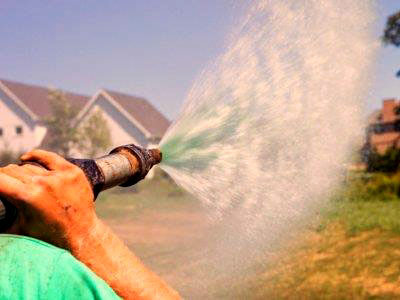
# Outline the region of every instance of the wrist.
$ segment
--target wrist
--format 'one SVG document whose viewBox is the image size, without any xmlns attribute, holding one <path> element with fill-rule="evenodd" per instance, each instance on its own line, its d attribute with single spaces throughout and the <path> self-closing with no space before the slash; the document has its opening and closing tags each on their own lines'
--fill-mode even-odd
<svg viewBox="0 0 400 300">
<path fill-rule="evenodd" d="M 66 228 L 67 249 L 75 256 L 78 256 L 82 252 L 84 248 L 91 247 L 95 247 L 95 241 L 99 242 L 98 241 L 99 235 L 100 232 L 104 231 L 104 225 L 100 219 L 93 213 L 85 219 L 84 223 L 80 222 L 77 225 Z"/>
</svg>

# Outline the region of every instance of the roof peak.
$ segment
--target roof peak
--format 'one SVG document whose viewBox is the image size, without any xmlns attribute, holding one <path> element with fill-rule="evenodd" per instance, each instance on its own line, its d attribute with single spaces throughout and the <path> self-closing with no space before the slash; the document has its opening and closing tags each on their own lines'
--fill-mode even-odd
<svg viewBox="0 0 400 300">
<path fill-rule="evenodd" d="M 9 96 L 15 97 L 14 101 L 20 104 L 19 105 L 25 109 L 31 114 L 34 119 L 38 118 L 42 118 L 49 115 L 51 113 L 51 109 L 49 101 L 49 93 L 52 88 L 36 85 L 23 83 L 15 81 L 3 79 L 0 79 L 1 84 L 0 87 L 3 86 L 10 94 Z M 89 96 L 84 95 L 71 92 L 59 89 L 63 92 L 67 100 L 73 105 L 81 109 L 84 105 L 89 99 Z"/>
<path fill-rule="evenodd" d="M 67 94 L 85 97 L 89 97 L 88 95 L 76 92 L 73 92 L 65 90 L 60 88 L 47 86 L 41 86 L 43 85 L 29 83 L 13 80 L 8 79 L 0 78 L 0 81 L 8 87 L 8 84 L 24 86 L 29 88 L 38 89 L 53 90 L 58 90 Z"/>
<path fill-rule="evenodd" d="M 123 92 L 107 89 L 104 88 L 100 90 L 102 90 L 109 94 L 114 94 L 127 97 L 136 98 L 134 99 L 148 102 L 148 100 L 144 97 L 136 95 L 129 94 L 125 92 Z"/>
</svg>

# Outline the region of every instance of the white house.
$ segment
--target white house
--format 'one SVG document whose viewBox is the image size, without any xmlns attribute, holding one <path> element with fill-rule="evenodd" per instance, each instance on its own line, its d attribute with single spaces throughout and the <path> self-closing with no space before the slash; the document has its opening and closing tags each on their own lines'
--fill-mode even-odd
<svg viewBox="0 0 400 300">
<path fill-rule="evenodd" d="M 159 142 L 169 126 L 170 122 L 153 106 L 146 99 L 113 91 L 102 89 L 94 95 L 88 103 L 82 109 L 78 116 L 78 124 L 82 124 L 89 118 L 91 114 L 97 110 L 101 110 L 112 135 L 112 148 L 120 145 L 132 143 L 146 147 L 148 147 Z"/>
<path fill-rule="evenodd" d="M 43 124 L 42 119 L 51 113 L 50 103 L 48 98 L 49 90 L 48 88 L 20 83 L 12 81 L 0 79 L 0 150 L 5 148 L 17 152 L 22 152 L 40 146 L 47 132 L 47 128 Z M 72 93 L 66 92 L 65 96 L 71 103 L 81 109 L 88 101 L 89 97 Z"/>
<path fill-rule="evenodd" d="M 149 103 L 146 99 L 108 90 L 101 90 L 92 97 L 65 92 L 66 99 L 81 110 L 77 118 L 77 127 L 81 124 L 96 110 L 101 110 L 111 132 L 112 140 L 112 148 L 123 144 L 134 143 L 145 147 L 159 142 L 170 123 L 156 108 Z M 46 148 L 46 140 L 52 138 L 41 120 L 52 113 L 48 97 L 49 92 L 48 88 L 0 79 L 0 149 L 8 149 L 16 152 L 20 152 L 39 147 Z"/>
</svg>

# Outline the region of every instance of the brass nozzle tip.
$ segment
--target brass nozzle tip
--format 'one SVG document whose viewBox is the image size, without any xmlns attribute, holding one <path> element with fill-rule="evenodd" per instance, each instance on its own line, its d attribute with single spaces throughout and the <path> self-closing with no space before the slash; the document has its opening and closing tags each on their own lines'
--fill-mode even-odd
<svg viewBox="0 0 400 300">
<path fill-rule="evenodd" d="M 154 164 L 158 164 L 159 163 L 162 161 L 162 152 L 158 149 L 149 149 L 149 151 L 154 160 Z"/>
</svg>

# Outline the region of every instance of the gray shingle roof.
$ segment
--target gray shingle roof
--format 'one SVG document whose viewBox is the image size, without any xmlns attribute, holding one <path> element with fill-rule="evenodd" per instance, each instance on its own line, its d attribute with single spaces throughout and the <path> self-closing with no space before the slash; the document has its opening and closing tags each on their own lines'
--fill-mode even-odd
<svg viewBox="0 0 400 300">
<path fill-rule="evenodd" d="M 155 137 L 161 137 L 164 135 L 170 124 L 170 121 L 163 116 L 150 102 L 143 98 L 108 90 L 104 91 L 110 96 L 132 116 L 136 120 L 147 130 Z"/>
<path fill-rule="evenodd" d="M 50 89 L 44 87 L 7 80 L 0 79 L 1 82 L 14 94 L 36 115 L 40 118 L 47 116 L 51 113 L 50 102 L 48 97 Z M 69 102 L 75 106 L 80 109 L 89 101 L 89 97 L 87 96 L 68 92 L 64 92 L 66 97 Z"/>
</svg>

